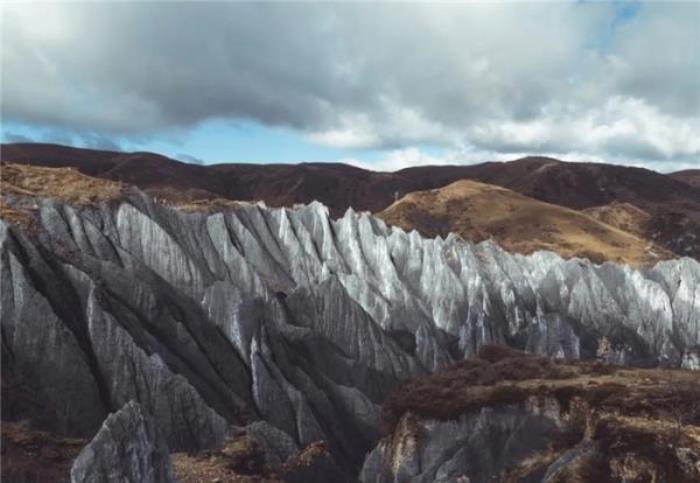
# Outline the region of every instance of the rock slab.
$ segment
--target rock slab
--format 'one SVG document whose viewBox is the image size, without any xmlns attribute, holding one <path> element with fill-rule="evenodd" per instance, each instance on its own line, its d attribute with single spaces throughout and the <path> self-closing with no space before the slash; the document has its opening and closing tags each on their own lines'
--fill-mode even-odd
<svg viewBox="0 0 700 483">
<path fill-rule="evenodd" d="M 83 449 L 74 462 L 71 471 L 71 483 L 169 483 L 175 481 L 171 467 L 169 451 L 164 439 L 154 424 L 153 420 L 138 403 L 131 401 L 118 411 L 110 415 L 104 422 L 101 428 L 89 444 Z"/>
</svg>

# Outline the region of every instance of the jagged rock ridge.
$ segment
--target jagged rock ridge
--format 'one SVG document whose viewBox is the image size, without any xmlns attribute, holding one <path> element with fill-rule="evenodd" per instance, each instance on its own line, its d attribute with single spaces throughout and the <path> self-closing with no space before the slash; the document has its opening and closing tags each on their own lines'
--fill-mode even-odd
<svg viewBox="0 0 700 483">
<path fill-rule="evenodd" d="M 2 273 L 2 297 L 3 367 L 54 407 L 57 431 L 92 436 L 106 416 L 134 399 L 152 416 L 171 450 L 197 449 L 221 444 L 231 426 L 263 419 L 288 434 L 300 448 L 322 439 L 346 473 L 355 475 L 378 436 L 380 405 L 397 381 L 407 376 L 427 373 L 476 352 L 484 343 L 502 343 L 550 356 L 594 358 L 603 340 L 611 346 L 605 357 L 625 364 L 697 366 L 700 316 L 700 264 L 689 258 L 666 262 L 641 271 L 611 264 L 596 266 L 581 260 L 564 261 L 555 254 L 511 255 L 489 242 L 473 245 L 453 237 L 428 239 L 393 228 L 366 214 L 349 213 L 334 222 L 319 202 L 294 209 L 270 209 L 249 203 L 229 212 L 183 213 L 162 206 L 137 191 L 124 201 L 79 209 L 46 200 L 41 201 L 38 231 L 30 235 L 0 223 Z"/>
</svg>

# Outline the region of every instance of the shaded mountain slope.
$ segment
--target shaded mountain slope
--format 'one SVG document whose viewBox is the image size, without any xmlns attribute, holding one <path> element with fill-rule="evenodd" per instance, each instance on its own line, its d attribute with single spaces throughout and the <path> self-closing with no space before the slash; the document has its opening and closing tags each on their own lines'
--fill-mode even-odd
<svg viewBox="0 0 700 483">
<path fill-rule="evenodd" d="M 576 163 L 541 157 L 529 157 L 505 163 L 493 162 L 464 166 L 432 166 L 408 168 L 392 173 L 375 172 L 337 163 L 267 164 L 227 164 L 200 166 L 181 162 L 152 153 L 128 153 L 92 150 L 47 144 L 2 144 L 1 156 L 4 161 L 55 167 L 74 167 L 88 175 L 124 181 L 144 189 L 158 186 L 208 191 L 222 197 L 243 200 L 261 200 L 273 205 L 281 202 L 286 205 L 317 200 L 342 213 L 350 206 L 357 210 L 379 211 L 392 203 L 395 191 L 401 196 L 412 191 L 438 188 L 460 179 L 467 178 L 504 187 L 534 198 L 575 209 L 582 209 L 608 204 L 614 201 L 630 203 L 647 211 L 663 206 L 680 211 L 696 208 L 700 202 L 700 191 L 673 177 L 692 175 L 692 170 L 669 176 L 646 169 L 596 163 Z M 343 180 L 346 188 L 339 185 Z"/>
<path fill-rule="evenodd" d="M 158 197 L 190 200 L 219 197 L 235 200 L 263 201 L 272 206 L 290 206 L 297 203 L 306 203 L 316 200 L 325 203 L 336 216 L 342 215 L 350 205 L 359 210 L 379 211 L 391 202 L 395 191 L 404 192 L 425 188 L 425 181 L 409 179 L 389 173 L 377 173 L 347 165 L 330 163 L 274 164 L 261 165 L 251 164 L 228 164 L 201 166 L 184 163 L 151 153 L 138 153 L 98 152 L 60 146 L 33 144 L 2 145 L 2 160 L 9 162 L 57 167 L 73 167 L 85 174 L 132 184 Z"/>
<path fill-rule="evenodd" d="M 10 143 L 0 145 L 0 155 L 3 161 L 49 167 L 72 167 L 87 175 L 98 176 L 113 167 L 118 163 L 112 159 L 123 155 L 123 152 L 77 148 L 55 144 L 33 143 Z"/>
<path fill-rule="evenodd" d="M 684 182 L 693 186 L 700 189 L 700 169 L 689 169 L 685 170 L 676 172 L 670 174 L 670 176 L 677 180 Z"/>
<path fill-rule="evenodd" d="M 578 210 L 608 204 L 614 201 L 630 203 L 651 212 L 656 208 L 674 209 L 682 211 L 696 207 L 700 201 L 700 191 L 670 176 L 655 172 L 648 169 L 598 163 L 564 162 L 552 158 L 536 157 L 529 157 L 505 163 L 497 163 L 493 162 L 464 167 L 463 177 L 501 186 L 537 199 Z M 429 168 L 410 168 L 397 172 L 411 176 L 428 171 Z"/>
<path fill-rule="evenodd" d="M 467 240 L 480 241 L 491 238 L 507 250 L 527 254 L 537 250 L 551 250 L 566 258 L 574 256 L 584 257 L 597 262 L 608 261 L 622 262 L 634 265 L 648 265 L 664 258 L 670 258 L 671 254 L 636 236 L 577 211 L 532 199 L 504 188 L 468 180 L 461 180 L 440 189 L 410 193 L 376 215 L 389 224 L 399 226 L 408 231 L 415 229 L 427 237 L 445 236 L 452 231 Z"/>
</svg>

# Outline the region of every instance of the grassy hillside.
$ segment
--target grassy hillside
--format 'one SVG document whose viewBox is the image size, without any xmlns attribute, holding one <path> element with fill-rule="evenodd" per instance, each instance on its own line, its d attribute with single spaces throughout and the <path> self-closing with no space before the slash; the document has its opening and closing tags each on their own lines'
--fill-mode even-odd
<svg viewBox="0 0 700 483">
<path fill-rule="evenodd" d="M 578 211 L 536 200 L 504 188 L 468 180 L 462 180 L 439 189 L 409 193 L 377 215 L 386 222 L 410 230 L 414 229 L 427 236 L 445 235 L 453 231 L 468 240 L 477 241 L 492 238 L 508 250 L 526 254 L 538 250 L 552 250 L 565 257 L 586 257 L 596 262 L 609 261 L 622 262 L 637 266 L 649 264 L 671 256 L 668 252 L 637 236 Z"/>
</svg>

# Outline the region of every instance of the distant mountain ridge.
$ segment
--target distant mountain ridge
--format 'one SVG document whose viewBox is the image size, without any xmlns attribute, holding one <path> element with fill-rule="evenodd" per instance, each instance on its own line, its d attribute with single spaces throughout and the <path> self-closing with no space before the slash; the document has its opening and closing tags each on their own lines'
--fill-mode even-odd
<svg viewBox="0 0 700 483">
<path fill-rule="evenodd" d="M 175 199 L 183 201 L 218 198 L 237 200 L 260 200 L 272 206 L 288 206 L 317 200 L 329 207 L 332 216 L 340 217 L 349 206 L 359 211 L 379 212 L 407 193 L 440 188 L 461 179 L 469 179 L 503 187 L 535 199 L 577 210 L 587 209 L 617 203 L 627 203 L 649 214 L 649 219 L 641 229 L 645 238 L 677 254 L 700 258 L 700 188 L 671 175 L 666 175 L 646 169 L 594 163 L 565 162 L 545 157 L 529 157 L 509 162 L 490 162 L 466 166 L 443 166 L 413 167 L 394 172 L 376 172 L 338 163 L 266 164 L 225 164 L 206 166 L 189 164 L 151 153 L 127 153 L 92 150 L 45 144 L 2 144 L 0 155 L 3 161 L 54 167 L 73 167 L 85 174 L 135 185 L 158 198 Z"/>
</svg>

